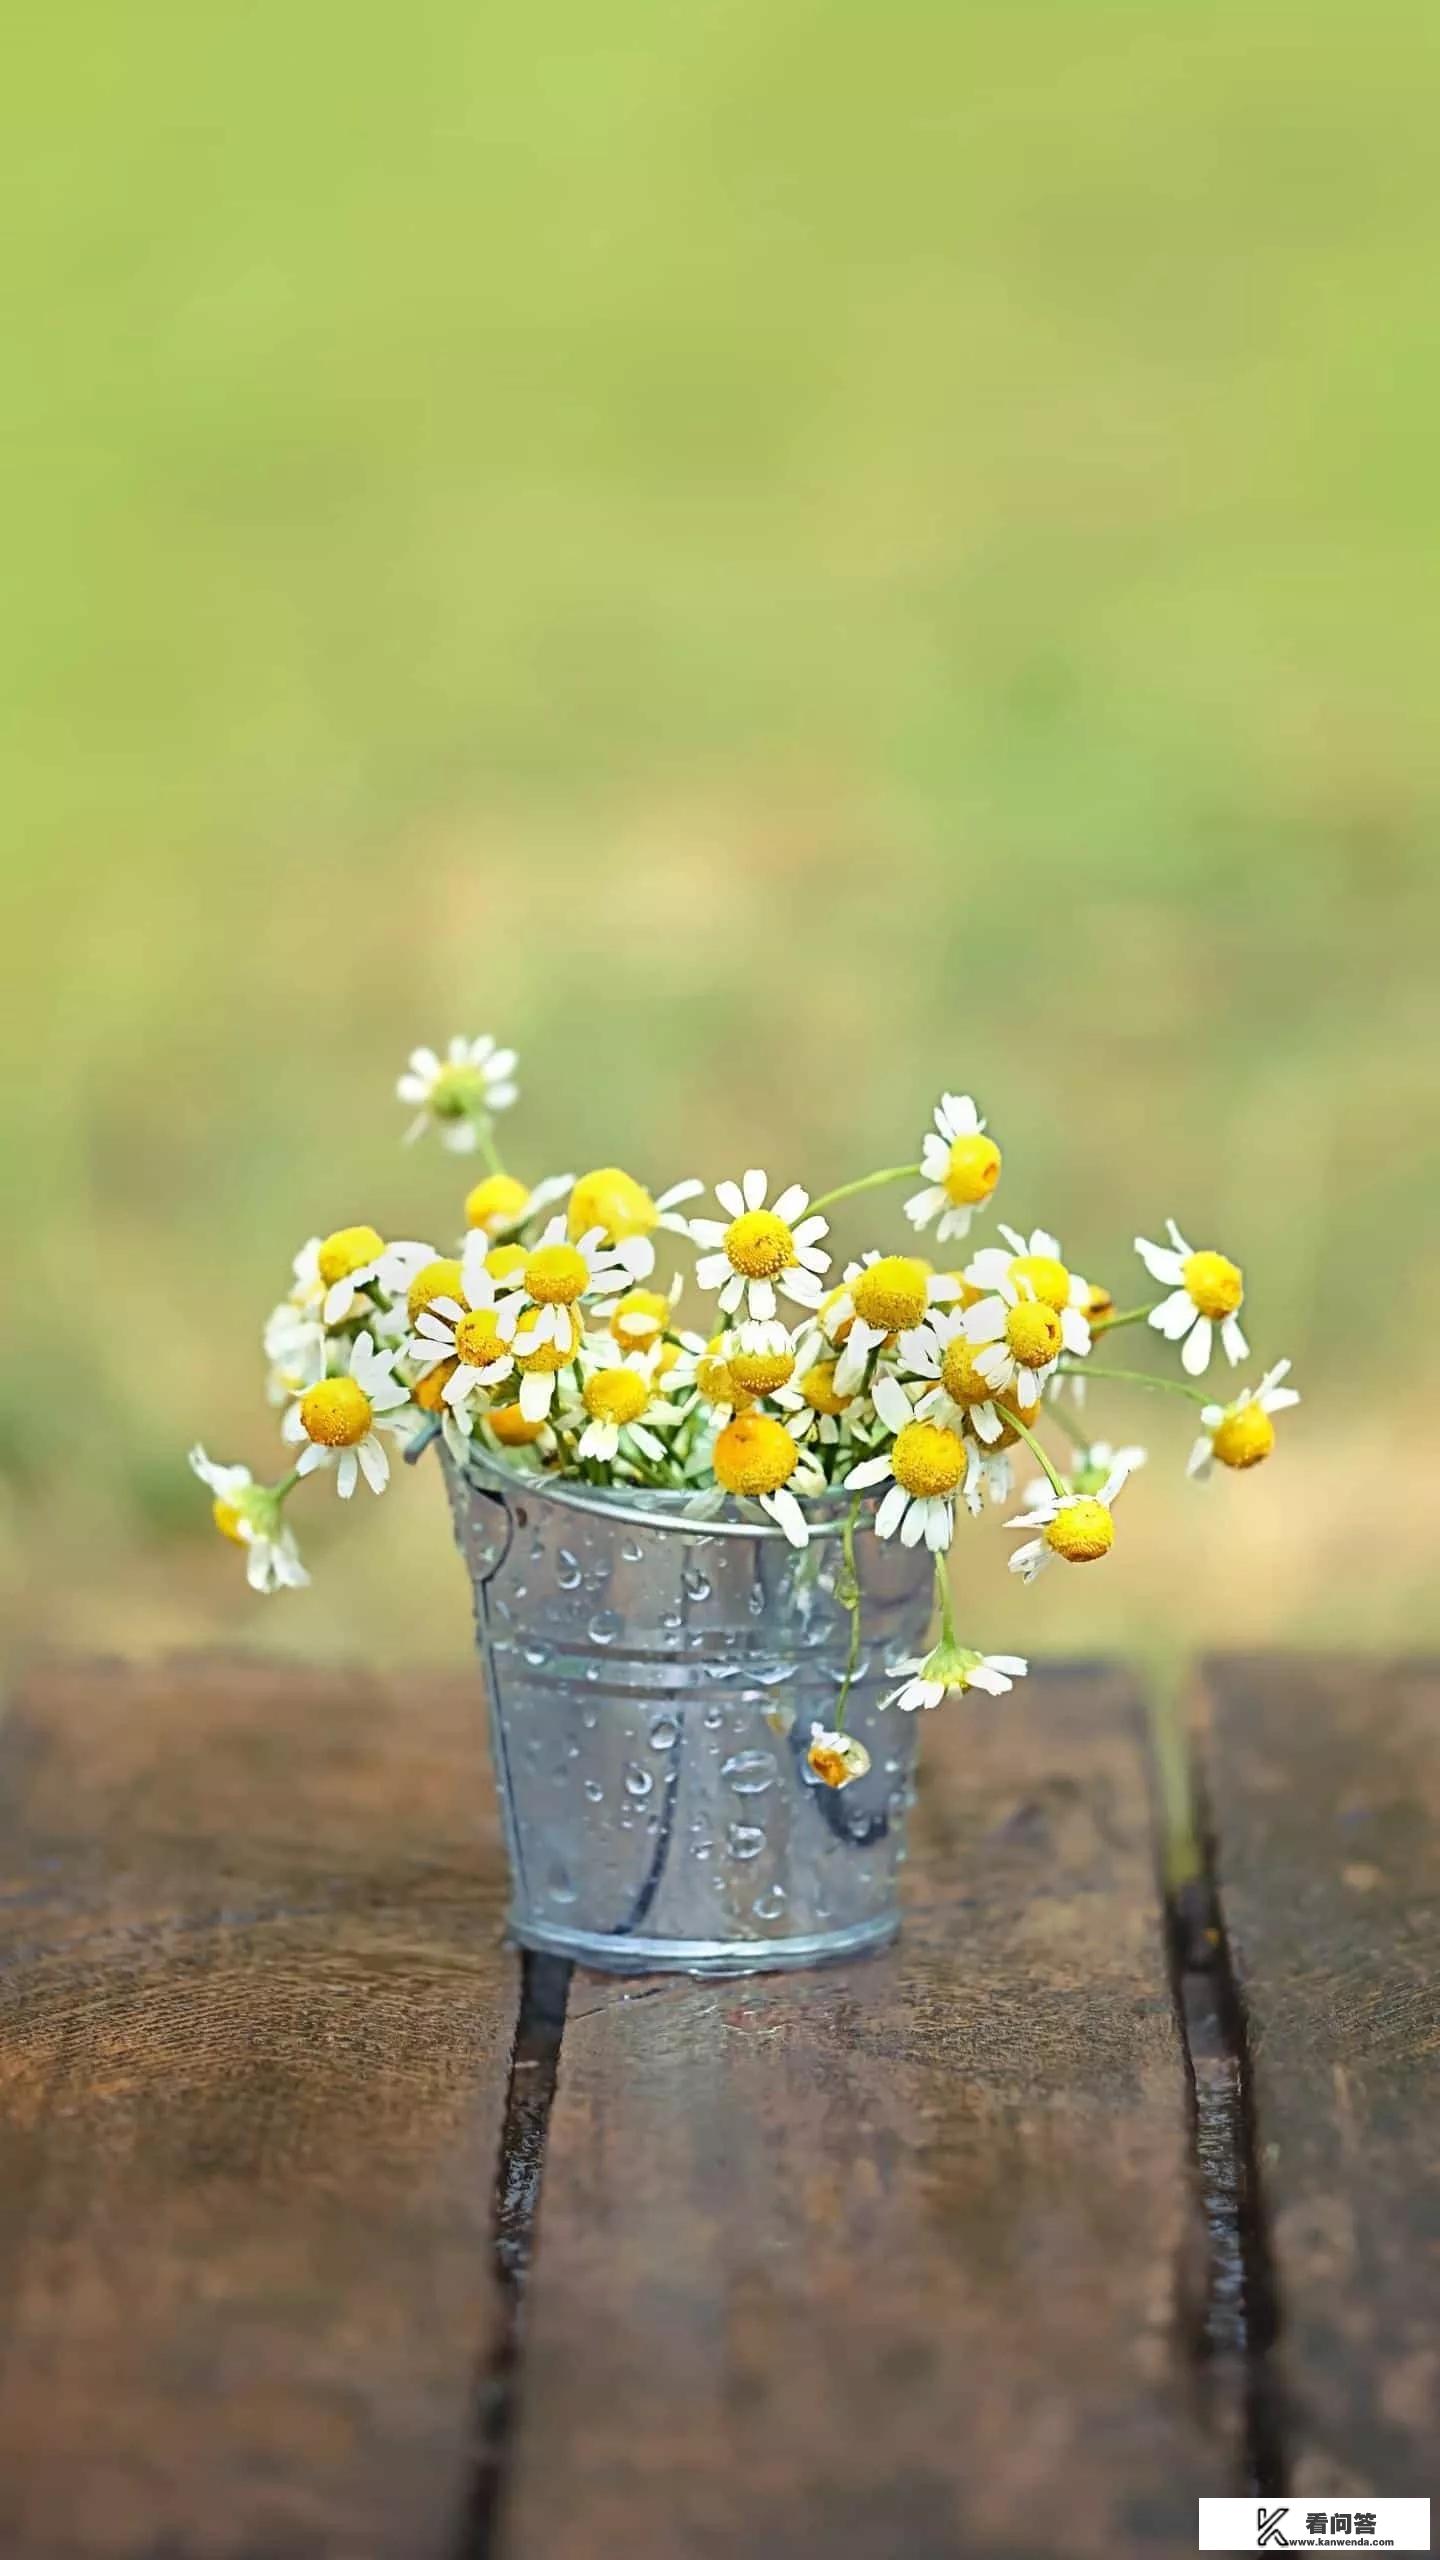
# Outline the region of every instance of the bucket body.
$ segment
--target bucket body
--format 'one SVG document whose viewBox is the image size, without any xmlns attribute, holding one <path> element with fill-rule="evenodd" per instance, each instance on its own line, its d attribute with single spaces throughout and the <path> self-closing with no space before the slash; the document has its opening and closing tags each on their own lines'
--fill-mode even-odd
<svg viewBox="0 0 1440 2560">
<path fill-rule="evenodd" d="M 814 1506 L 811 1545 L 796 1551 L 776 1528 L 728 1510 L 711 1520 L 686 1515 L 686 1497 L 525 1477 L 476 1450 L 464 1470 L 445 1460 L 459 1546 L 470 1571 L 512 1883 L 509 1931 L 520 1944 L 615 1972 L 733 1973 L 809 1964 L 882 1945 L 898 1927 L 896 1891 L 913 1791 L 917 1718 L 879 1705 L 894 1685 L 894 1665 L 922 1650 L 934 1585 L 929 1554 L 876 1538 L 864 1514 L 852 1536 L 859 1634 L 844 1595 L 846 1495 Z M 848 1678 L 845 1728 L 869 1748 L 871 1771 L 837 1791 L 814 1779 L 805 1762 L 812 1723 L 832 1725 Z"/>
</svg>

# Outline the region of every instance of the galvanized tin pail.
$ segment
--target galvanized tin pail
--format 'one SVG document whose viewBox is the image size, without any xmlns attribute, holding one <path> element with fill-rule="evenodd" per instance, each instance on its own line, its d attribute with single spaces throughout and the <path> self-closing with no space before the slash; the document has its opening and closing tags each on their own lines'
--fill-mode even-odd
<svg viewBox="0 0 1440 2560">
<path fill-rule="evenodd" d="M 860 1599 L 858 1647 L 844 1600 L 846 1495 L 813 1504 L 811 1545 L 796 1551 L 776 1528 L 733 1511 L 696 1521 L 681 1494 L 614 1490 L 525 1476 L 475 1450 L 465 1471 L 445 1460 L 459 1546 L 470 1570 L 513 1888 L 508 1927 L 517 1942 L 614 1972 L 728 1973 L 804 1965 L 877 1947 L 894 1935 L 917 1740 L 916 1718 L 878 1710 L 899 1659 L 922 1650 L 933 1588 L 929 1553 L 876 1539 L 864 1514 L 852 1541 Z M 832 1724 L 849 1673 L 846 1726 L 871 1752 L 871 1771 L 837 1792 L 815 1780 L 804 1760 L 812 1723 Z"/>
</svg>

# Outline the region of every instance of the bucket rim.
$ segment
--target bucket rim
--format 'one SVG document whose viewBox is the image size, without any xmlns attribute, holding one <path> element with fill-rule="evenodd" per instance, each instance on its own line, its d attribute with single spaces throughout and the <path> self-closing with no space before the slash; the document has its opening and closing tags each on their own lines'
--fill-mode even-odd
<svg viewBox="0 0 1440 2560">
<path fill-rule="evenodd" d="M 780 1526 L 759 1512 L 758 1503 L 746 1508 L 738 1498 L 727 1495 L 720 1511 L 698 1515 L 688 1507 L 695 1497 L 679 1489 L 646 1490 L 644 1501 L 633 1499 L 629 1488 L 589 1485 L 573 1478 L 534 1475 L 507 1465 L 487 1449 L 473 1451 L 463 1466 L 441 1441 L 442 1464 L 458 1478 L 504 1500 L 533 1499 L 652 1532 L 700 1539 L 715 1536 L 788 1543 Z M 812 1542 L 843 1537 L 856 1497 L 840 1487 L 803 1504 Z M 861 1495 L 855 1521 L 857 1533 L 872 1528 L 879 1497 L 868 1492 Z"/>
</svg>

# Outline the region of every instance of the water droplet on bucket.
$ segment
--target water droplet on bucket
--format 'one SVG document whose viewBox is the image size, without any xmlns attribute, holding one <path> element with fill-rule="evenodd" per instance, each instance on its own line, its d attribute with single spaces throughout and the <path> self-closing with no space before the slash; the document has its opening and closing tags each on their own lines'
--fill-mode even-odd
<svg viewBox="0 0 1440 2560">
<path fill-rule="evenodd" d="M 652 1720 L 649 1731 L 649 1739 L 651 1748 L 662 1751 L 672 1749 L 678 1737 L 679 1727 L 675 1716 L 662 1712 Z"/>
<path fill-rule="evenodd" d="M 752 1907 L 755 1916 L 763 1920 L 778 1919 L 784 1910 L 786 1899 L 784 1888 L 776 1884 L 755 1898 Z"/>
<path fill-rule="evenodd" d="M 623 1561 L 630 1564 L 641 1563 L 643 1556 L 643 1549 L 639 1540 L 633 1536 L 623 1539 L 620 1549 L 620 1554 Z"/>
<path fill-rule="evenodd" d="M 562 1547 L 557 1552 L 555 1567 L 555 1580 L 560 1589 L 568 1591 L 578 1588 L 582 1579 L 581 1569 L 578 1561 L 572 1551 Z"/>
<path fill-rule="evenodd" d="M 774 1754 L 766 1750 L 751 1749 L 732 1754 L 721 1764 L 721 1775 L 738 1794 L 753 1795 L 763 1792 L 773 1784 L 777 1773 L 777 1764 Z"/>
<path fill-rule="evenodd" d="M 757 1856 L 765 1846 L 766 1834 L 758 1827 L 734 1822 L 727 1826 L 726 1839 L 730 1851 L 735 1858 L 745 1860 Z"/>
<path fill-rule="evenodd" d="M 706 1730 L 715 1731 L 723 1727 L 725 1719 L 724 1709 L 717 1705 L 705 1709 L 702 1721 Z"/>
<path fill-rule="evenodd" d="M 603 1610 L 595 1613 L 589 1621 L 588 1634 L 596 1645 L 610 1645 L 621 1631 L 623 1622 L 618 1613 L 612 1610 Z"/>
<path fill-rule="evenodd" d="M 702 1603 L 710 1599 L 713 1587 L 707 1575 L 697 1567 L 687 1567 L 682 1572 L 682 1586 L 687 1596 L 694 1602 Z"/>
<path fill-rule="evenodd" d="M 576 1889 L 566 1868 L 558 1860 L 551 1866 L 546 1883 L 547 1896 L 554 1902 L 565 1906 L 576 1901 Z"/>
<path fill-rule="evenodd" d="M 624 1784 L 628 1794 L 636 1798 L 643 1798 L 651 1792 L 654 1782 L 651 1772 L 638 1763 L 633 1761 L 626 1764 L 624 1775 Z"/>
<path fill-rule="evenodd" d="M 531 1643 L 522 1645 L 522 1657 L 526 1664 L 532 1668 L 542 1668 L 549 1658 L 549 1649 L 543 1643 Z"/>
<path fill-rule="evenodd" d="M 594 1804 L 603 1801 L 604 1790 L 601 1784 L 596 1780 L 592 1778 L 584 1781 L 584 1791 L 586 1798 Z"/>
</svg>

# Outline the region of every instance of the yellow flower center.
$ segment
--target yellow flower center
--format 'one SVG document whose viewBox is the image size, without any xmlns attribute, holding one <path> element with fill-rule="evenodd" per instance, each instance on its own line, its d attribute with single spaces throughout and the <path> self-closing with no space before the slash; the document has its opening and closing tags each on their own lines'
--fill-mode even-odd
<svg viewBox="0 0 1440 2560">
<path fill-rule="evenodd" d="M 456 1324 L 454 1336 L 456 1355 L 466 1365 L 482 1368 L 507 1357 L 510 1347 L 499 1332 L 493 1310 L 481 1309 L 467 1312 Z"/>
<path fill-rule="evenodd" d="M 746 1394 L 756 1397 L 769 1396 L 788 1383 L 795 1367 L 795 1354 L 789 1350 L 781 1352 L 750 1351 L 735 1347 L 728 1353 L 728 1365 L 732 1382 Z"/>
<path fill-rule="evenodd" d="M 1114 1517 L 1105 1505 L 1090 1496 L 1067 1501 L 1044 1530 L 1045 1541 L 1055 1553 L 1072 1562 L 1086 1562 L 1100 1559 L 1109 1551 L 1114 1539 Z"/>
<path fill-rule="evenodd" d="M 718 1336 L 712 1339 L 706 1351 L 697 1362 L 695 1377 L 696 1387 L 703 1400 L 713 1405 L 746 1403 L 746 1399 L 734 1384 L 727 1359 L 723 1355 L 720 1347 L 722 1338 Z"/>
<path fill-rule="evenodd" d="M 592 1418 L 621 1425 L 634 1422 L 642 1415 L 649 1401 L 649 1390 L 644 1379 L 634 1370 L 621 1367 L 594 1372 L 587 1381 L 584 1390 L 584 1404 Z"/>
<path fill-rule="evenodd" d="M 460 1364 L 457 1358 L 443 1361 L 418 1379 L 412 1391 L 414 1401 L 424 1411 L 432 1415 L 440 1415 L 444 1410 L 443 1389 Z"/>
<path fill-rule="evenodd" d="M 622 1168 L 602 1167 L 579 1178 L 572 1189 L 568 1212 L 568 1232 L 575 1240 L 598 1228 L 614 1243 L 633 1236 L 649 1234 L 657 1225 L 659 1212 L 649 1192 Z"/>
<path fill-rule="evenodd" d="M 987 1135 L 977 1133 L 958 1137 L 951 1144 L 943 1186 L 954 1205 L 974 1205 L 988 1199 L 998 1183 L 1002 1161 L 1000 1148 Z"/>
<path fill-rule="evenodd" d="M 785 1426 L 778 1419 L 754 1412 L 738 1413 L 719 1435 L 715 1443 L 712 1462 L 717 1481 L 731 1494 L 755 1496 L 774 1491 L 787 1482 L 799 1460 L 799 1449 Z"/>
<path fill-rule="evenodd" d="M 817 1734 L 810 1742 L 806 1755 L 808 1767 L 828 1787 L 837 1789 L 866 1774 L 871 1766 L 870 1756 L 864 1744 L 856 1738 L 840 1735 Z"/>
<path fill-rule="evenodd" d="M 332 1232 L 320 1245 L 318 1260 L 319 1276 L 327 1289 L 378 1258 L 384 1250 L 383 1240 L 372 1226 L 358 1225 Z"/>
<path fill-rule="evenodd" d="M 1223 1417 L 1213 1436 L 1214 1455 L 1222 1464 L 1235 1469 L 1245 1469 L 1263 1461 L 1272 1453 L 1275 1443 L 1275 1433 L 1272 1419 L 1257 1402 L 1250 1401 Z"/>
<path fill-rule="evenodd" d="M 1058 1259 L 1044 1254 L 1026 1254 L 1012 1258 L 1009 1278 L 1018 1286 L 1023 1284 L 1037 1301 L 1059 1312 L 1068 1306 L 1072 1275 Z"/>
<path fill-rule="evenodd" d="M 861 1271 L 851 1285 L 856 1313 L 865 1324 L 889 1334 L 919 1325 L 927 1305 L 928 1266 L 920 1259 L 886 1255 Z"/>
<path fill-rule="evenodd" d="M 912 1421 L 898 1432 L 890 1458 L 895 1478 L 910 1495 L 922 1498 L 945 1497 L 953 1493 L 966 1471 L 967 1459 L 963 1442 L 952 1429 L 926 1421 Z"/>
<path fill-rule="evenodd" d="M 837 1416 L 844 1412 L 853 1399 L 837 1393 L 835 1387 L 836 1361 L 815 1363 L 805 1374 L 801 1382 L 801 1390 L 805 1403 L 814 1411 L 822 1415 Z"/>
<path fill-rule="evenodd" d="M 994 1393 L 976 1367 L 976 1350 L 963 1334 L 957 1334 L 946 1346 L 942 1360 L 941 1381 L 946 1392 L 956 1405 L 968 1407 L 991 1401 Z"/>
<path fill-rule="evenodd" d="M 365 1439 L 371 1428 L 374 1413 L 369 1399 L 353 1377 L 343 1376 L 324 1379 L 309 1389 L 300 1402 L 301 1422 L 310 1441 L 328 1447 L 350 1447 Z"/>
<path fill-rule="evenodd" d="M 535 1343 L 532 1335 L 517 1336 L 515 1351 L 517 1367 L 526 1374 L 553 1374 L 569 1365 L 575 1356 L 575 1348 L 567 1344 L 563 1349 L 554 1339 L 543 1343 Z"/>
<path fill-rule="evenodd" d="M 464 1203 L 467 1226 L 494 1235 L 517 1223 L 524 1216 L 530 1197 L 529 1186 L 513 1175 L 500 1173 L 487 1175 L 470 1190 Z"/>
<path fill-rule="evenodd" d="M 523 1272 L 529 1256 L 527 1247 L 517 1242 L 494 1245 L 485 1255 L 485 1270 L 496 1281 L 513 1280 Z"/>
<path fill-rule="evenodd" d="M 636 1288 L 622 1294 L 614 1304 L 610 1320 L 610 1332 L 617 1341 L 632 1347 L 650 1344 L 664 1329 L 670 1317 L 670 1300 L 665 1294 Z"/>
<path fill-rule="evenodd" d="M 1103 1324 L 1114 1312 L 1114 1295 L 1100 1283 L 1088 1283 L 1084 1313 L 1093 1326 Z"/>
<path fill-rule="evenodd" d="M 724 1248 L 733 1269 L 751 1279 L 772 1278 L 796 1261 L 793 1236 L 786 1222 L 767 1210 L 747 1211 L 731 1223 L 724 1236 Z"/>
<path fill-rule="evenodd" d="M 543 1419 L 530 1420 L 523 1412 L 517 1402 L 492 1408 L 486 1418 L 497 1440 L 504 1446 L 527 1446 L 538 1439 L 548 1426 Z"/>
<path fill-rule="evenodd" d="M 524 1268 L 524 1285 L 529 1296 L 538 1303 L 571 1304 L 580 1297 L 588 1282 L 589 1272 L 585 1258 L 573 1245 L 559 1243 L 542 1247 L 529 1255 Z"/>
<path fill-rule="evenodd" d="M 1243 1301 L 1244 1287 L 1242 1272 L 1236 1265 L 1218 1252 L 1207 1250 L 1191 1254 L 1184 1262 L 1182 1275 L 1185 1288 L 1202 1316 L 1219 1321 L 1234 1313 Z"/>
<path fill-rule="evenodd" d="M 1063 1340 L 1060 1319 L 1052 1306 L 1038 1300 L 1022 1299 L 1006 1316 L 1005 1339 L 1014 1357 L 1023 1367 L 1035 1369 L 1043 1367 L 1058 1355 Z"/>
<path fill-rule="evenodd" d="M 437 1258 L 423 1265 L 411 1282 L 407 1296 L 407 1311 L 412 1325 L 438 1298 L 447 1297 L 463 1302 L 461 1266 L 457 1258 Z"/>
<path fill-rule="evenodd" d="M 212 1501 L 212 1515 L 214 1524 L 223 1536 L 237 1544 L 248 1544 L 243 1532 L 241 1510 L 234 1504 L 218 1496 Z"/>
</svg>

